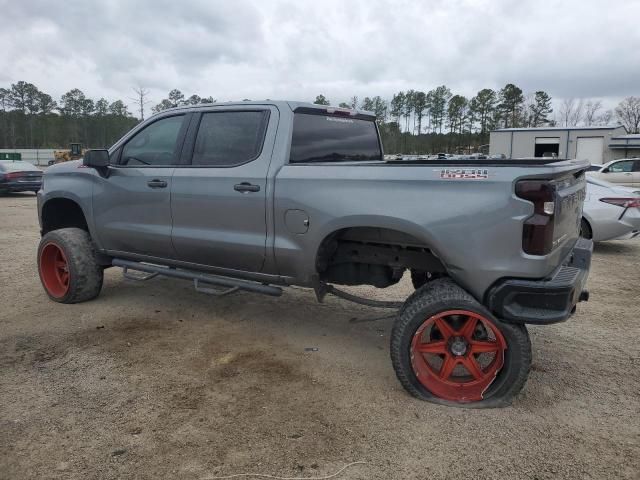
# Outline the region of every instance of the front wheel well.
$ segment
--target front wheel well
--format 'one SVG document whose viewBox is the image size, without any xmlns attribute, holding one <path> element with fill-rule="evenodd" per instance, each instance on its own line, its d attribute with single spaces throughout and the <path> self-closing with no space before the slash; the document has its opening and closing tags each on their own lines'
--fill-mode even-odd
<svg viewBox="0 0 640 480">
<path fill-rule="evenodd" d="M 42 208 L 41 216 L 42 236 L 52 231 L 64 228 L 79 228 L 88 232 L 89 230 L 87 222 L 84 213 L 79 205 L 75 201 L 64 198 L 56 198 L 47 201 Z"/>
<path fill-rule="evenodd" d="M 407 269 L 442 274 L 446 274 L 446 268 L 425 242 L 409 234 L 392 229 L 369 227 L 353 227 L 339 230 L 326 237 L 318 249 L 316 260 L 316 270 L 321 281 L 345 285 L 372 285 L 379 288 L 385 288 L 398 282 Z"/>
</svg>

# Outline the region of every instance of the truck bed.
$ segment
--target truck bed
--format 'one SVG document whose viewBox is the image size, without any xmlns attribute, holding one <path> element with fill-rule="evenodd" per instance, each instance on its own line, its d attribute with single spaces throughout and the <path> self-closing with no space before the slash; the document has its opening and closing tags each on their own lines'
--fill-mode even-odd
<svg viewBox="0 0 640 480">
<path fill-rule="evenodd" d="M 533 157 L 529 158 L 490 159 L 471 158 L 441 159 L 408 159 L 386 160 L 384 163 L 395 165 L 418 165 L 447 166 L 490 166 L 494 167 L 505 166 L 544 166 L 552 164 L 556 164 L 573 161 L 572 159 L 550 158 Z"/>
</svg>

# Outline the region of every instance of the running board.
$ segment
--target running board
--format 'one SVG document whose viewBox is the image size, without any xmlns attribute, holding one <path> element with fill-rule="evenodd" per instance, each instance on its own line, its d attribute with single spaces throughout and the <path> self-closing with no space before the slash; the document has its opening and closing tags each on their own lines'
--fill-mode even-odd
<svg viewBox="0 0 640 480">
<path fill-rule="evenodd" d="M 112 265 L 123 268 L 125 272 L 132 270 L 149 273 L 153 276 L 160 275 L 193 281 L 198 290 L 198 282 L 224 287 L 230 290 L 223 293 L 231 293 L 231 290 L 239 289 L 273 296 L 281 296 L 283 291 L 280 287 L 244 280 L 202 273 L 188 270 L 166 267 L 153 264 L 144 263 L 115 258 L 112 261 Z M 212 293 L 211 289 L 204 289 L 200 286 L 199 290 L 208 293 Z M 141 278 L 135 278 L 138 280 L 151 278 L 146 276 Z M 216 292 L 218 295 L 223 292 Z"/>
</svg>

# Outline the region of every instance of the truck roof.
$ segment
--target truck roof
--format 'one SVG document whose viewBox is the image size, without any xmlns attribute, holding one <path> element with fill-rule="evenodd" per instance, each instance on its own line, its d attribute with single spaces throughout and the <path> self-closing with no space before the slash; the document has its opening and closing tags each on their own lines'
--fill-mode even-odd
<svg viewBox="0 0 640 480">
<path fill-rule="evenodd" d="M 334 106 L 314 104 L 309 102 L 278 100 L 267 100 L 258 101 L 234 101 L 224 102 L 204 103 L 193 105 L 185 105 L 163 110 L 154 114 L 153 116 L 168 112 L 190 110 L 195 110 L 203 108 L 216 107 L 250 105 L 272 105 L 278 108 L 289 108 L 292 112 L 300 108 L 309 109 L 315 109 L 321 111 L 327 111 L 327 113 L 340 112 L 353 112 L 352 115 L 356 115 L 375 118 L 375 114 L 369 111 L 357 109 L 347 109 Z"/>
</svg>

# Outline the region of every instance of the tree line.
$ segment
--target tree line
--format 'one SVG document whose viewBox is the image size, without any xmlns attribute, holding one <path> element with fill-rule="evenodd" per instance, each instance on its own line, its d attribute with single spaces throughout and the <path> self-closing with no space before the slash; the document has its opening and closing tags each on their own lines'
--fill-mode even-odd
<svg viewBox="0 0 640 480">
<path fill-rule="evenodd" d="M 131 115 L 126 104 L 121 100 L 109 100 L 102 98 L 96 100 L 86 97 L 82 91 L 76 88 L 67 92 L 57 101 L 34 85 L 24 81 L 19 81 L 8 88 L 0 88 L 0 148 L 56 148 L 67 147 L 70 142 L 78 142 L 91 147 L 103 147 L 108 146 L 139 122 Z"/>
<path fill-rule="evenodd" d="M 453 93 L 445 84 L 428 91 L 412 90 L 396 92 L 389 101 L 381 96 L 365 97 L 361 100 L 356 96 L 337 106 L 345 108 L 358 108 L 374 112 L 377 118 L 385 149 L 388 153 L 435 153 L 440 151 L 467 153 L 479 150 L 488 143 L 490 131 L 497 128 L 554 126 L 607 125 L 616 121 L 626 127 L 629 132 L 638 134 L 640 125 L 640 97 L 627 97 L 612 111 L 603 109 L 600 100 L 578 99 L 564 99 L 557 113 L 553 111 L 551 95 L 543 91 L 537 91 L 527 95 L 517 86 L 511 83 L 498 90 L 484 88 L 471 98 Z M 0 88 L 0 148 L 60 148 L 76 141 L 88 147 L 108 147 L 144 118 L 148 92 L 142 88 L 134 89 L 137 98 L 132 98 L 139 110 L 139 119 L 131 113 L 123 100 L 90 99 L 77 87 L 65 93 L 57 101 L 31 83 L 19 81 L 6 88 Z M 174 107 L 216 102 L 212 96 L 202 97 L 196 94 L 187 96 L 176 88 L 150 110 L 156 113 Z M 314 104 L 330 105 L 330 101 L 323 95 L 317 95 Z"/>
<path fill-rule="evenodd" d="M 557 115 L 553 114 L 552 97 L 545 91 L 537 91 L 525 96 L 521 88 L 513 84 L 508 84 L 498 91 L 486 87 L 470 98 L 454 93 L 443 84 L 427 92 L 412 90 L 398 92 L 388 101 L 379 96 L 363 98 L 361 102 L 355 95 L 349 102 L 339 102 L 338 108 L 357 108 L 375 112 L 386 151 L 392 153 L 435 153 L 442 151 L 453 153 L 469 153 L 478 151 L 488 144 L 490 131 L 500 128 L 556 126 L 563 127 L 609 125 L 615 122 L 625 126 L 630 133 L 640 133 L 640 97 L 627 97 L 613 110 L 604 110 L 600 100 L 582 99 L 565 99 L 561 104 Z M 320 93 L 313 103 L 330 106 L 330 101 Z"/>
<path fill-rule="evenodd" d="M 88 97 L 79 89 L 75 88 L 65 93 L 57 101 L 30 82 L 19 81 L 6 88 L 0 86 L 0 148 L 68 148 L 69 143 L 81 143 L 86 147 L 100 148 L 110 146 L 144 118 L 145 106 L 148 102 L 148 90 L 141 88 L 133 88 L 137 98 L 130 98 L 138 107 L 139 118 L 133 115 L 124 101 L 120 99 L 112 100 L 101 98 L 95 100 Z M 212 97 L 201 97 L 195 94 L 187 97 L 175 88 L 151 110 L 155 113 L 172 107 L 216 102 Z"/>
</svg>

